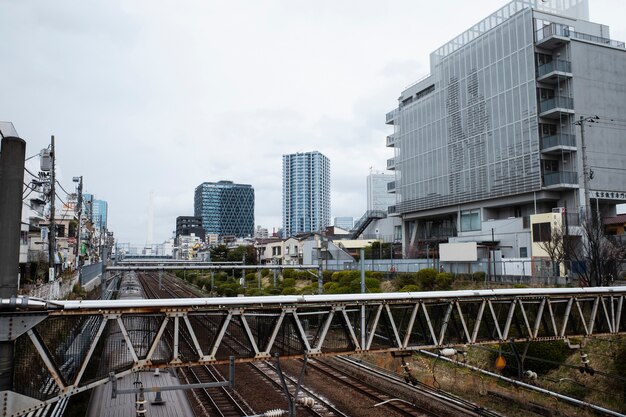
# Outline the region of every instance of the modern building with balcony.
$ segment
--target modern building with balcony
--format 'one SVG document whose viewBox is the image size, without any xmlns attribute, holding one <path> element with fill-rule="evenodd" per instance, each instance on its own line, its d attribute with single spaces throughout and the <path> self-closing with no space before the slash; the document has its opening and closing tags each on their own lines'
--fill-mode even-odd
<svg viewBox="0 0 626 417">
<path fill-rule="evenodd" d="M 608 26 L 590 22 L 588 0 L 545 2 L 538 0 L 514 0 L 433 52 L 430 57 L 430 73 L 401 92 L 397 108 L 386 114 L 386 123 L 395 127 L 384 142 L 395 154 L 386 164 L 397 176 L 389 191 L 395 192 L 396 202 L 389 212 L 402 218 L 404 255 L 420 256 L 443 242 L 473 241 L 497 247 L 505 257 L 527 257 L 531 252 L 530 215 L 565 207 L 570 226 L 579 224 L 581 215 L 599 210 L 602 216 L 614 216 L 626 189 L 626 159 L 624 149 L 626 102 L 626 49 L 623 42 L 611 40 Z"/>
<path fill-rule="evenodd" d="M 194 217 L 201 217 L 201 223 L 207 235 L 232 236 L 239 238 L 250 237 L 254 235 L 254 190 L 250 184 L 236 184 L 231 181 L 220 181 L 218 182 L 205 182 L 196 187 L 194 197 Z"/>
<path fill-rule="evenodd" d="M 283 239 L 302 233 L 311 232 L 320 232 L 330 225 L 330 160 L 318 151 L 283 155 L 283 186 L 282 190 L 283 198 Z"/>
</svg>

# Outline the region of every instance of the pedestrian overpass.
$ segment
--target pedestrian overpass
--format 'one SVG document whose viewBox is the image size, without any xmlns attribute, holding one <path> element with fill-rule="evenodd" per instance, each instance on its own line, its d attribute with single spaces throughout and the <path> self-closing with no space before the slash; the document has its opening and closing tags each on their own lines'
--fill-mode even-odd
<svg viewBox="0 0 626 417">
<path fill-rule="evenodd" d="M 136 371 L 157 368 L 226 363 L 234 352 L 236 362 L 266 360 L 278 355 L 283 358 L 357 353 L 369 351 L 409 353 L 414 350 L 521 341 L 565 340 L 626 333 L 625 286 L 595 288 L 513 289 L 366 294 L 220 298 L 95 300 L 89 301 L 63 301 L 22 298 L 2 299 L 0 306 L 0 360 L 13 362 L 13 390 L 0 392 L 3 416 L 21 415 Z"/>
</svg>

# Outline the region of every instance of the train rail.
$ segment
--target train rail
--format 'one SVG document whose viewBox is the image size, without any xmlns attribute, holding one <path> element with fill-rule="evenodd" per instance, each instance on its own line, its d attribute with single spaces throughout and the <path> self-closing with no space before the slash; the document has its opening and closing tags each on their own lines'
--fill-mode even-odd
<svg viewBox="0 0 626 417">
<path fill-rule="evenodd" d="M 484 408 L 462 398 L 444 391 L 440 390 L 418 381 L 414 380 L 410 385 L 405 383 L 404 377 L 398 373 L 366 361 L 338 355 L 335 359 L 372 375 L 379 379 L 387 380 L 393 383 L 402 384 L 407 389 L 414 392 L 421 398 L 423 398 L 441 403 L 446 407 L 466 416 L 501 417 L 503 416 L 491 410 Z"/>
<path fill-rule="evenodd" d="M 424 401 L 416 401 L 410 402 L 396 399 L 398 395 L 391 390 L 387 392 L 380 385 L 366 383 L 362 378 L 358 378 L 327 361 L 309 360 L 307 366 L 330 379 L 339 386 L 348 386 L 351 391 L 356 391 L 376 404 L 380 404 L 381 412 L 386 411 L 399 416 L 416 416 L 421 417 L 444 416 L 461 413 L 464 415 L 494 417 L 499 415 L 462 399 L 432 388 L 418 382 L 412 387 L 405 383 L 404 379 L 394 372 L 377 367 L 375 365 L 342 357 L 340 361 L 350 366 L 358 367 L 360 372 L 366 372 L 378 379 L 383 379 L 393 384 L 400 384 L 403 389 L 414 391 L 414 400 L 427 398 L 429 402 L 437 402 L 441 407 L 423 406 Z M 154 274 L 139 274 L 140 281 L 147 295 L 153 298 L 196 297 L 197 293 L 183 283 L 177 282 L 164 274 L 157 279 Z M 318 417 L 349 416 L 331 404 L 329 400 L 307 387 L 301 387 L 298 399 L 302 400 L 305 396 L 312 399 L 308 407 L 298 406 L 298 412 Z M 224 398 L 216 388 L 201 393 L 195 390 L 195 395 L 202 404 L 201 408 L 208 410 L 223 409 L 224 415 L 214 411 L 208 415 L 226 416 L 235 415 L 245 416 L 254 413 L 252 409 L 238 411 L 239 414 L 228 414 L 233 401 L 240 404 L 246 401 Z M 275 391 L 283 393 L 282 383 L 274 364 L 270 362 L 257 362 L 244 365 L 269 382 Z M 185 374 L 184 379 L 190 383 L 216 381 L 207 375 L 217 369 L 193 367 L 194 372 L 202 375 Z M 236 353 L 250 348 L 238 342 L 236 336 L 228 334 L 223 345 Z M 295 378 L 284 375 L 289 390 L 293 393 L 296 383 Z M 437 411 L 438 408 L 448 410 L 444 412 Z M 214 397 L 207 401 L 206 397 Z"/>
</svg>

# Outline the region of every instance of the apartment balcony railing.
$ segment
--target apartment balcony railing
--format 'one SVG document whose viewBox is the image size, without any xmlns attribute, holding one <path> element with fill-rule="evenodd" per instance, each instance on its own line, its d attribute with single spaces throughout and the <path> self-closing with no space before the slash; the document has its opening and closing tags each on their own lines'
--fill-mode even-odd
<svg viewBox="0 0 626 417">
<path fill-rule="evenodd" d="M 548 117 L 546 118 L 560 117 L 560 113 L 574 113 L 574 102 L 572 97 L 557 96 L 550 99 L 540 101 L 540 117 Z"/>
<path fill-rule="evenodd" d="M 536 31 L 535 38 L 537 45 L 548 49 L 561 46 L 563 42 L 568 40 L 569 38 L 573 38 L 610 46 L 625 49 L 626 45 L 624 42 L 602 37 L 574 31 L 568 26 L 555 23 L 551 23 L 551 24 L 544 26 Z"/>
<path fill-rule="evenodd" d="M 537 80 L 546 83 L 550 83 L 565 82 L 567 79 L 572 77 L 571 68 L 571 62 L 564 60 L 554 60 L 550 62 L 542 65 L 537 68 Z"/>
<path fill-rule="evenodd" d="M 390 170 L 394 170 L 396 166 L 395 162 L 395 158 L 389 158 L 387 161 L 387 169 Z"/>
<path fill-rule="evenodd" d="M 386 124 L 394 124 L 394 121 L 398 114 L 399 110 L 397 108 L 391 111 L 386 114 Z"/>
<path fill-rule="evenodd" d="M 556 172 L 551 172 L 543 174 L 543 184 L 544 188 L 550 188 L 554 189 L 559 188 L 574 188 L 578 187 L 578 175 L 576 172 L 564 171 L 558 171 Z"/>
<path fill-rule="evenodd" d="M 391 134 L 386 137 L 386 147 L 394 147 L 396 139 L 395 134 Z"/>
<path fill-rule="evenodd" d="M 576 150 L 576 139 L 575 135 L 561 133 L 561 134 L 546 136 L 541 139 L 541 150 L 545 152 L 548 151 L 558 151 L 566 149 L 569 150 Z"/>
<path fill-rule="evenodd" d="M 571 62 L 569 61 L 557 59 L 545 64 L 539 66 L 537 71 L 539 77 L 541 77 L 552 72 L 558 71 L 559 72 L 571 73 Z"/>
</svg>

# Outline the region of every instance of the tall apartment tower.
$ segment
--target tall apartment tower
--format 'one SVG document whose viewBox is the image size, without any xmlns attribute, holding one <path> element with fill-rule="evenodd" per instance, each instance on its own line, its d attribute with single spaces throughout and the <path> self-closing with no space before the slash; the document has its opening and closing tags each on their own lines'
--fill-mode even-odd
<svg viewBox="0 0 626 417">
<path fill-rule="evenodd" d="M 395 178 L 394 175 L 379 173 L 370 173 L 367 177 L 367 211 L 377 210 L 388 211 L 388 207 L 394 205 L 396 201 L 395 193 L 390 193 L 388 189 L 394 187 L 393 183 Z"/>
<path fill-rule="evenodd" d="M 94 225 L 96 229 L 100 230 L 107 227 L 108 211 L 108 203 L 104 200 L 100 200 L 96 199 L 94 195 L 87 193 L 83 194 L 84 212 L 85 218 L 89 219 Z"/>
<path fill-rule="evenodd" d="M 216 182 L 205 182 L 196 187 L 194 198 L 194 217 L 201 217 L 202 225 L 207 234 L 216 234 L 222 236 L 246 237 L 254 235 L 254 190 L 251 185 L 243 184 L 236 184 L 231 181 L 220 181 Z"/>
<path fill-rule="evenodd" d="M 626 113 L 626 51 L 624 43 L 611 40 L 608 26 L 588 22 L 588 0 L 543 1 L 539 0 L 518 0 L 511 2 L 432 53 L 430 57 L 430 75 L 401 91 L 397 108 L 386 115 L 386 124 L 394 126 L 394 133 L 386 137 L 386 146 L 394 149 L 396 155 L 387 161 L 387 168 L 397 171 L 391 190 L 397 192 L 397 204 L 390 210 L 403 219 L 404 249 L 408 255 L 419 254 L 441 242 L 456 241 L 497 242 L 507 257 L 530 256 L 530 214 L 556 211 L 566 213 L 570 233 L 575 234 L 584 213 L 599 210 L 603 216 L 615 214 L 616 204 L 626 202 L 626 157 L 616 149 L 623 149 L 624 127 L 620 122 Z"/>
<path fill-rule="evenodd" d="M 320 231 L 330 225 L 330 163 L 327 157 L 316 151 L 283 155 L 283 237 L 289 237 L 303 232 Z"/>
</svg>

